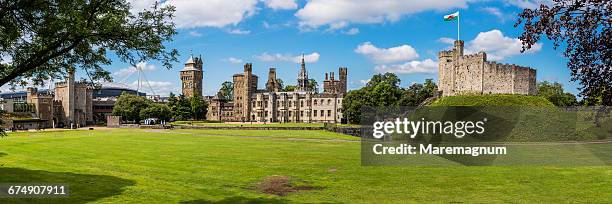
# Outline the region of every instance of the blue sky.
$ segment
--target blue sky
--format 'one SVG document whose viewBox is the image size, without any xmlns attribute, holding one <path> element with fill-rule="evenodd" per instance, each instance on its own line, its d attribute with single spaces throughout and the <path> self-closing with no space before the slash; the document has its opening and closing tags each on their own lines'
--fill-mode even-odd
<svg viewBox="0 0 612 204">
<path fill-rule="evenodd" d="M 466 52 L 486 51 L 490 60 L 536 68 L 538 80 L 557 81 L 565 85 L 567 91 L 576 93 L 576 84 L 571 82 L 565 59 L 560 50 L 553 50 L 551 42 L 545 40 L 527 53 L 519 53 L 521 28 L 513 28 L 517 14 L 524 8 L 531 8 L 547 0 L 501 0 L 497 1 L 457 0 L 446 1 L 432 0 L 425 1 L 415 0 L 309 0 L 169 0 L 162 3 L 176 5 L 177 12 L 174 21 L 177 25 L 179 34 L 167 46 L 178 50 L 181 55 L 172 70 L 165 70 L 155 61 L 143 62 L 147 77 L 156 94 L 167 95 L 170 91 L 180 93 L 179 71 L 191 52 L 195 55 L 202 55 L 204 62 L 204 94 L 209 95 L 216 93 L 223 81 L 230 81 L 232 75 L 241 71 L 244 63 L 253 63 L 254 73 L 260 76 L 259 86 L 263 88 L 269 67 L 276 67 L 278 76 L 288 84 L 295 84 L 299 67 L 298 60 L 302 53 L 306 55 L 308 75 L 321 83 L 326 72 L 337 72 L 339 66 L 349 67 L 349 89 L 358 89 L 374 74 L 387 71 L 396 73 L 402 79 L 401 86 L 407 86 L 414 82 L 421 83 L 428 78 L 437 79 L 437 52 L 448 48 L 457 35 L 457 22 L 444 22 L 442 16 L 459 11 L 461 22 L 461 39 L 466 41 Z M 107 68 L 113 73 L 116 81 L 134 87 L 136 75 L 126 77 L 134 69 L 117 60 Z M 134 12 L 148 7 L 153 0 L 133 0 Z M 150 88 L 144 88 L 145 92 L 151 93 Z"/>
</svg>

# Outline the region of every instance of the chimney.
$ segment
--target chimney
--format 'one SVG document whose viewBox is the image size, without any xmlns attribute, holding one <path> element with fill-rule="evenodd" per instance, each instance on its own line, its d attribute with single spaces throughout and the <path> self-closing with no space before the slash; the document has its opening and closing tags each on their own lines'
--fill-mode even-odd
<svg viewBox="0 0 612 204">
<path fill-rule="evenodd" d="M 335 79 L 334 74 L 334 72 L 331 72 L 331 80 L 333 81 Z"/>
<path fill-rule="evenodd" d="M 328 80 L 328 73 L 325 73 L 325 80 Z"/>
</svg>

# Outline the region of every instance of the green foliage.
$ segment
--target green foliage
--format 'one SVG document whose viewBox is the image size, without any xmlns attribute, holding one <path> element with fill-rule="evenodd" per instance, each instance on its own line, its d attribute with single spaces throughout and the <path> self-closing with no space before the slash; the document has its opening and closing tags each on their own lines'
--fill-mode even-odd
<svg viewBox="0 0 612 204">
<path fill-rule="evenodd" d="M 159 104 L 153 103 L 149 106 L 145 108 L 140 111 L 140 117 L 141 119 L 152 118 L 157 118 L 163 121 L 169 121 L 171 118 L 172 113 L 170 109 L 167 105 L 163 104 Z"/>
<path fill-rule="evenodd" d="M 172 114 L 174 119 L 177 120 L 186 120 L 191 119 L 192 115 L 193 115 L 191 109 L 191 104 L 190 100 L 183 95 L 181 95 L 183 94 L 179 95 L 175 102 L 171 105 L 170 102 L 168 105 L 170 108 L 173 114 Z"/>
<path fill-rule="evenodd" d="M 192 116 L 192 119 L 196 120 L 200 120 L 205 119 L 206 114 L 208 106 L 208 104 L 199 96 L 195 96 L 190 98 L 190 104 Z"/>
<path fill-rule="evenodd" d="M 138 123 L 141 119 L 141 111 L 149 107 L 152 102 L 144 97 L 135 95 L 125 92 L 123 92 L 117 99 L 112 113 L 113 115 L 122 116 L 122 119 L 128 121 L 134 121 Z"/>
<path fill-rule="evenodd" d="M 307 88 L 309 88 L 311 90 L 318 90 L 318 84 L 316 80 L 312 78 L 308 80 Z"/>
<path fill-rule="evenodd" d="M 291 92 L 296 90 L 297 88 L 297 86 L 293 85 L 288 85 L 284 87 L 283 91 L 287 92 Z"/>
<path fill-rule="evenodd" d="M 7 83 L 24 85 L 27 80 L 32 80 L 36 86 L 51 78 L 59 78 L 66 74 L 67 68 L 78 67 L 86 71 L 91 80 L 112 80 L 110 72 L 105 69 L 111 62 L 110 56 L 114 56 L 121 61 L 133 65 L 143 61 L 160 60 L 164 67 L 171 68 L 173 62 L 177 61 L 178 52 L 174 49 L 165 48 L 165 42 L 171 41 L 176 32 L 174 24 L 171 20 L 175 9 L 171 6 L 160 7 L 160 3 L 138 13 L 130 12 L 131 6 L 127 0 L 86 1 L 42 0 L 14 0 L 1 2 L 0 19 L 0 58 L 11 57 L 13 62 L 0 64 L 0 86 Z"/>
<path fill-rule="evenodd" d="M 359 138 L 325 131 L 225 130 L 178 130 L 156 131 L 136 129 L 112 129 L 88 131 L 49 131 L 13 133 L 0 141 L 1 183 L 25 183 L 36 181 L 70 185 L 70 197 L 48 201 L 52 203 L 82 203 L 93 202 L 116 203 L 261 203 L 260 198 L 278 199 L 263 203 L 405 203 L 410 201 L 430 203 L 609 203 L 612 193 L 612 185 L 609 144 L 544 144 L 530 149 L 536 153 L 509 151 L 507 156 L 520 156 L 529 161 L 529 155 L 555 159 L 561 162 L 567 162 L 567 166 L 524 165 L 486 166 L 435 166 L 424 164 L 420 166 L 361 166 Z M 315 186 L 314 190 L 302 190 L 283 196 L 268 195 L 255 191 L 252 187 L 265 178 L 272 175 L 289 176 L 296 180 L 298 185 Z M 433 156 L 422 156 L 412 161 L 436 163 L 449 160 Z M 7 203 L 46 202 L 39 199 L 18 199 L 2 198 L 0 202 Z M 596 154 L 601 158 L 601 165 L 581 166 L 572 162 L 597 159 Z M 559 153 L 576 152 L 577 158 L 561 157 Z M 406 190 L 407 184 L 419 187 L 411 190 Z M 7 173 L 16 169 L 24 170 L 20 173 Z"/>
<path fill-rule="evenodd" d="M 399 102 L 398 102 L 400 106 L 417 106 L 427 99 L 434 96 L 434 94 L 437 90 L 437 86 L 433 80 L 434 79 L 426 79 L 425 84 L 418 84 L 416 83 L 405 89 L 401 97 Z"/>
<path fill-rule="evenodd" d="M 557 82 L 552 83 L 545 81 L 538 83 L 538 95 L 545 98 L 557 106 L 573 106 L 578 105 L 577 99 L 573 94 L 564 92 L 563 85 Z"/>
<path fill-rule="evenodd" d="M 539 96 L 516 95 L 508 94 L 491 94 L 489 95 L 465 95 L 451 96 L 443 97 L 433 102 L 430 106 L 525 106 L 548 107 L 555 107 L 551 102 L 544 98 Z"/>
<path fill-rule="evenodd" d="M 234 86 L 233 82 L 228 81 L 224 81 L 221 86 L 220 91 L 226 99 L 231 100 L 233 100 Z"/>
<path fill-rule="evenodd" d="M 375 107 L 380 106 L 417 106 L 426 99 L 433 96 L 437 88 L 437 86 L 432 79 L 427 79 L 424 84 L 414 84 L 405 89 L 400 87 L 400 80 L 394 73 L 386 73 L 384 74 L 378 74 L 373 76 L 366 86 L 360 89 L 351 91 L 343 98 L 343 115 L 347 118 L 350 123 L 359 123 L 361 115 L 361 108 L 365 106 Z"/>
<path fill-rule="evenodd" d="M 280 90 L 283 90 L 284 88 L 284 81 L 282 79 L 278 78 L 276 79 Z"/>
</svg>

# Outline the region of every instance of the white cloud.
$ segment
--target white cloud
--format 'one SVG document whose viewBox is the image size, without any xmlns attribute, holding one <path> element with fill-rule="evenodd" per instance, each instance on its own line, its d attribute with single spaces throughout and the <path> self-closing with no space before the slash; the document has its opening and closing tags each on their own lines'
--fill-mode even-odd
<svg viewBox="0 0 612 204">
<path fill-rule="evenodd" d="M 445 37 L 441 37 L 443 38 L 440 38 L 436 41 L 447 44 L 451 44 L 451 46 L 454 42 L 456 40 L 451 38 Z"/>
<path fill-rule="evenodd" d="M 357 28 L 352 28 L 348 30 L 343 32 L 344 34 L 351 35 L 355 35 L 359 33 L 361 31 Z"/>
<path fill-rule="evenodd" d="M 233 64 L 239 64 L 243 63 L 243 60 L 238 58 L 230 57 L 224 60 Z"/>
<path fill-rule="evenodd" d="M 148 83 L 144 81 L 141 81 L 140 88 L 139 92 L 144 92 L 148 94 L 165 95 L 169 94 L 171 92 L 176 92 L 176 90 L 173 84 L 173 83 L 165 81 L 148 81 Z M 136 80 L 129 84 L 129 88 L 134 89 L 134 90 L 138 89 L 138 81 Z"/>
<path fill-rule="evenodd" d="M 188 33 L 190 36 L 197 37 L 201 37 L 202 35 L 202 34 L 196 31 L 191 31 Z"/>
<path fill-rule="evenodd" d="M 128 68 L 124 68 L 112 73 L 112 75 L 121 79 L 125 79 L 126 78 L 132 74 L 137 72 L 137 69 L 134 67 L 126 67 Z M 142 63 L 138 63 L 137 66 L 138 67 L 144 71 L 155 71 L 157 68 L 154 66 L 156 65 L 148 64 L 145 62 L 140 62 Z"/>
<path fill-rule="evenodd" d="M 354 51 L 357 53 L 362 54 L 366 56 L 375 62 L 380 64 L 396 62 L 409 60 L 418 58 L 419 56 L 415 49 L 408 45 L 401 45 L 396 47 L 386 48 L 379 48 L 369 42 L 365 42 L 358 46 Z"/>
<path fill-rule="evenodd" d="M 394 22 L 399 20 L 402 16 L 423 11 L 430 10 L 446 11 L 455 8 L 463 8 L 467 7 L 467 0 L 430 0 L 426 1 L 418 0 L 379 0 L 375 2 L 368 0 L 311 0 L 306 3 L 306 5 L 295 14 L 300 22 L 300 26 L 304 27 L 317 28 L 322 26 L 339 27 L 345 26 L 351 23 L 358 23 L 369 24 L 389 22 Z"/>
<path fill-rule="evenodd" d="M 8 64 L 12 63 L 13 59 L 12 56 L 8 55 L 0 54 L 0 63 L 3 64 Z"/>
<path fill-rule="evenodd" d="M 501 31 L 495 29 L 490 31 L 484 32 L 479 33 L 476 38 L 468 43 L 466 47 L 466 53 L 473 53 L 483 51 L 487 53 L 487 60 L 503 60 L 504 58 L 521 54 L 522 44 L 521 40 L 515 38 L 511 38 L 503 35 Z M 534 53 L 540 51 L 542 47 L 542 43 L 535 43 L 531 49 L 526 51 L 525 53 Z"/>
<path fill-rule="evenodd" d="M 296 55 L 282 54 L 278 54 L 280 53 L 273 54 L 263 53 L 263 54 L 255 56 L 258 60 L 266 62 L 283 61 L 289 62 L 300 63 L 302 59 L 302 55 L 294 56 Z M 321 55 L 317 52 L 313 52 L 313 53 L 306 55 L 304 55 L 304 60 L 309 63 L 313 63 L 318 61 Z"/>
<path fill-rule="evenodd" d="M 513 5 L 520 8 L 527 9 L 532 9 L 539 8 L 541 4 L 550 5 L 552 4 L 552 0 L 505 0 L 507 4 Z"/>
<path fill-rule="evenodd" d="M 388 65 L 379 65 L 375 67 L 375 71 L 382 73 L 391 72 L 389 73 L 403 74 L 426 73 L 436 73 L 438 69 L 438 62 L 436 62 L 431 59 L 427 59 L 422 61 L 410 61 L 402 64 Z"/>
<path fill-rule="evenodd" d="M 232 29 L 228 31 L 230 34 L 243 35 L 249 34 L 252 31 L 247 30 L 233 29 Z"/>
<path fill-rule="evenodd" d="M 504 14 L 501 10 L 495 7 L 485 7 L 480 10 L 482 10 L 498 18 L 498 20 L 502 23 L 506 22 L 505 21 L 510 19 L 514 17 L 514 15 L 508 15 Z"/>
<path fill-rule="evenodd" d="M 281 9 L 288 10 L 297 9 L 298 6 L 295 0 L 264 0 L 265 5 L 269 8 L 276 10 L 283 10 Z"/>
<path fill-rule="evenodd" d="M 257 9 L 256 5 L 259 0 L 168 0 L 161 3 L 161 6 L 171 5 L 176 7 L 175 15 L 173 20 L 178 28 L 212 27 L 223 27 L 229 25 L 236 25 L 246 18 L 250 17 L 256 13 Z M 156 0 L 130 0 L 130 2 L 133 7 L 131 10 L 133 13 L 144 9 L 148 9 Z"/>
<path fill-rule="evenodd" d="M 363 80 L 359 80 L 359 82 L 364 86 L 368 84 L 366 83 L 369 83 L 371 79 L 365 79 Z"/>
</svg>

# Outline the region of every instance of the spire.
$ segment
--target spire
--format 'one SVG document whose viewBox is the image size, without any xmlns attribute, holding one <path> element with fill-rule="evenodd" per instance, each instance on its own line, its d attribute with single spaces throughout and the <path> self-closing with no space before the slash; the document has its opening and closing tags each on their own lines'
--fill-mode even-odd
<svg viewBox="0 0 612 204">
<path fill-rule="evenodd" d="M 305 63 L 304 54 L 302 54 L 301 67 L 303 69 L 305 69 Z"/>
</svg>

